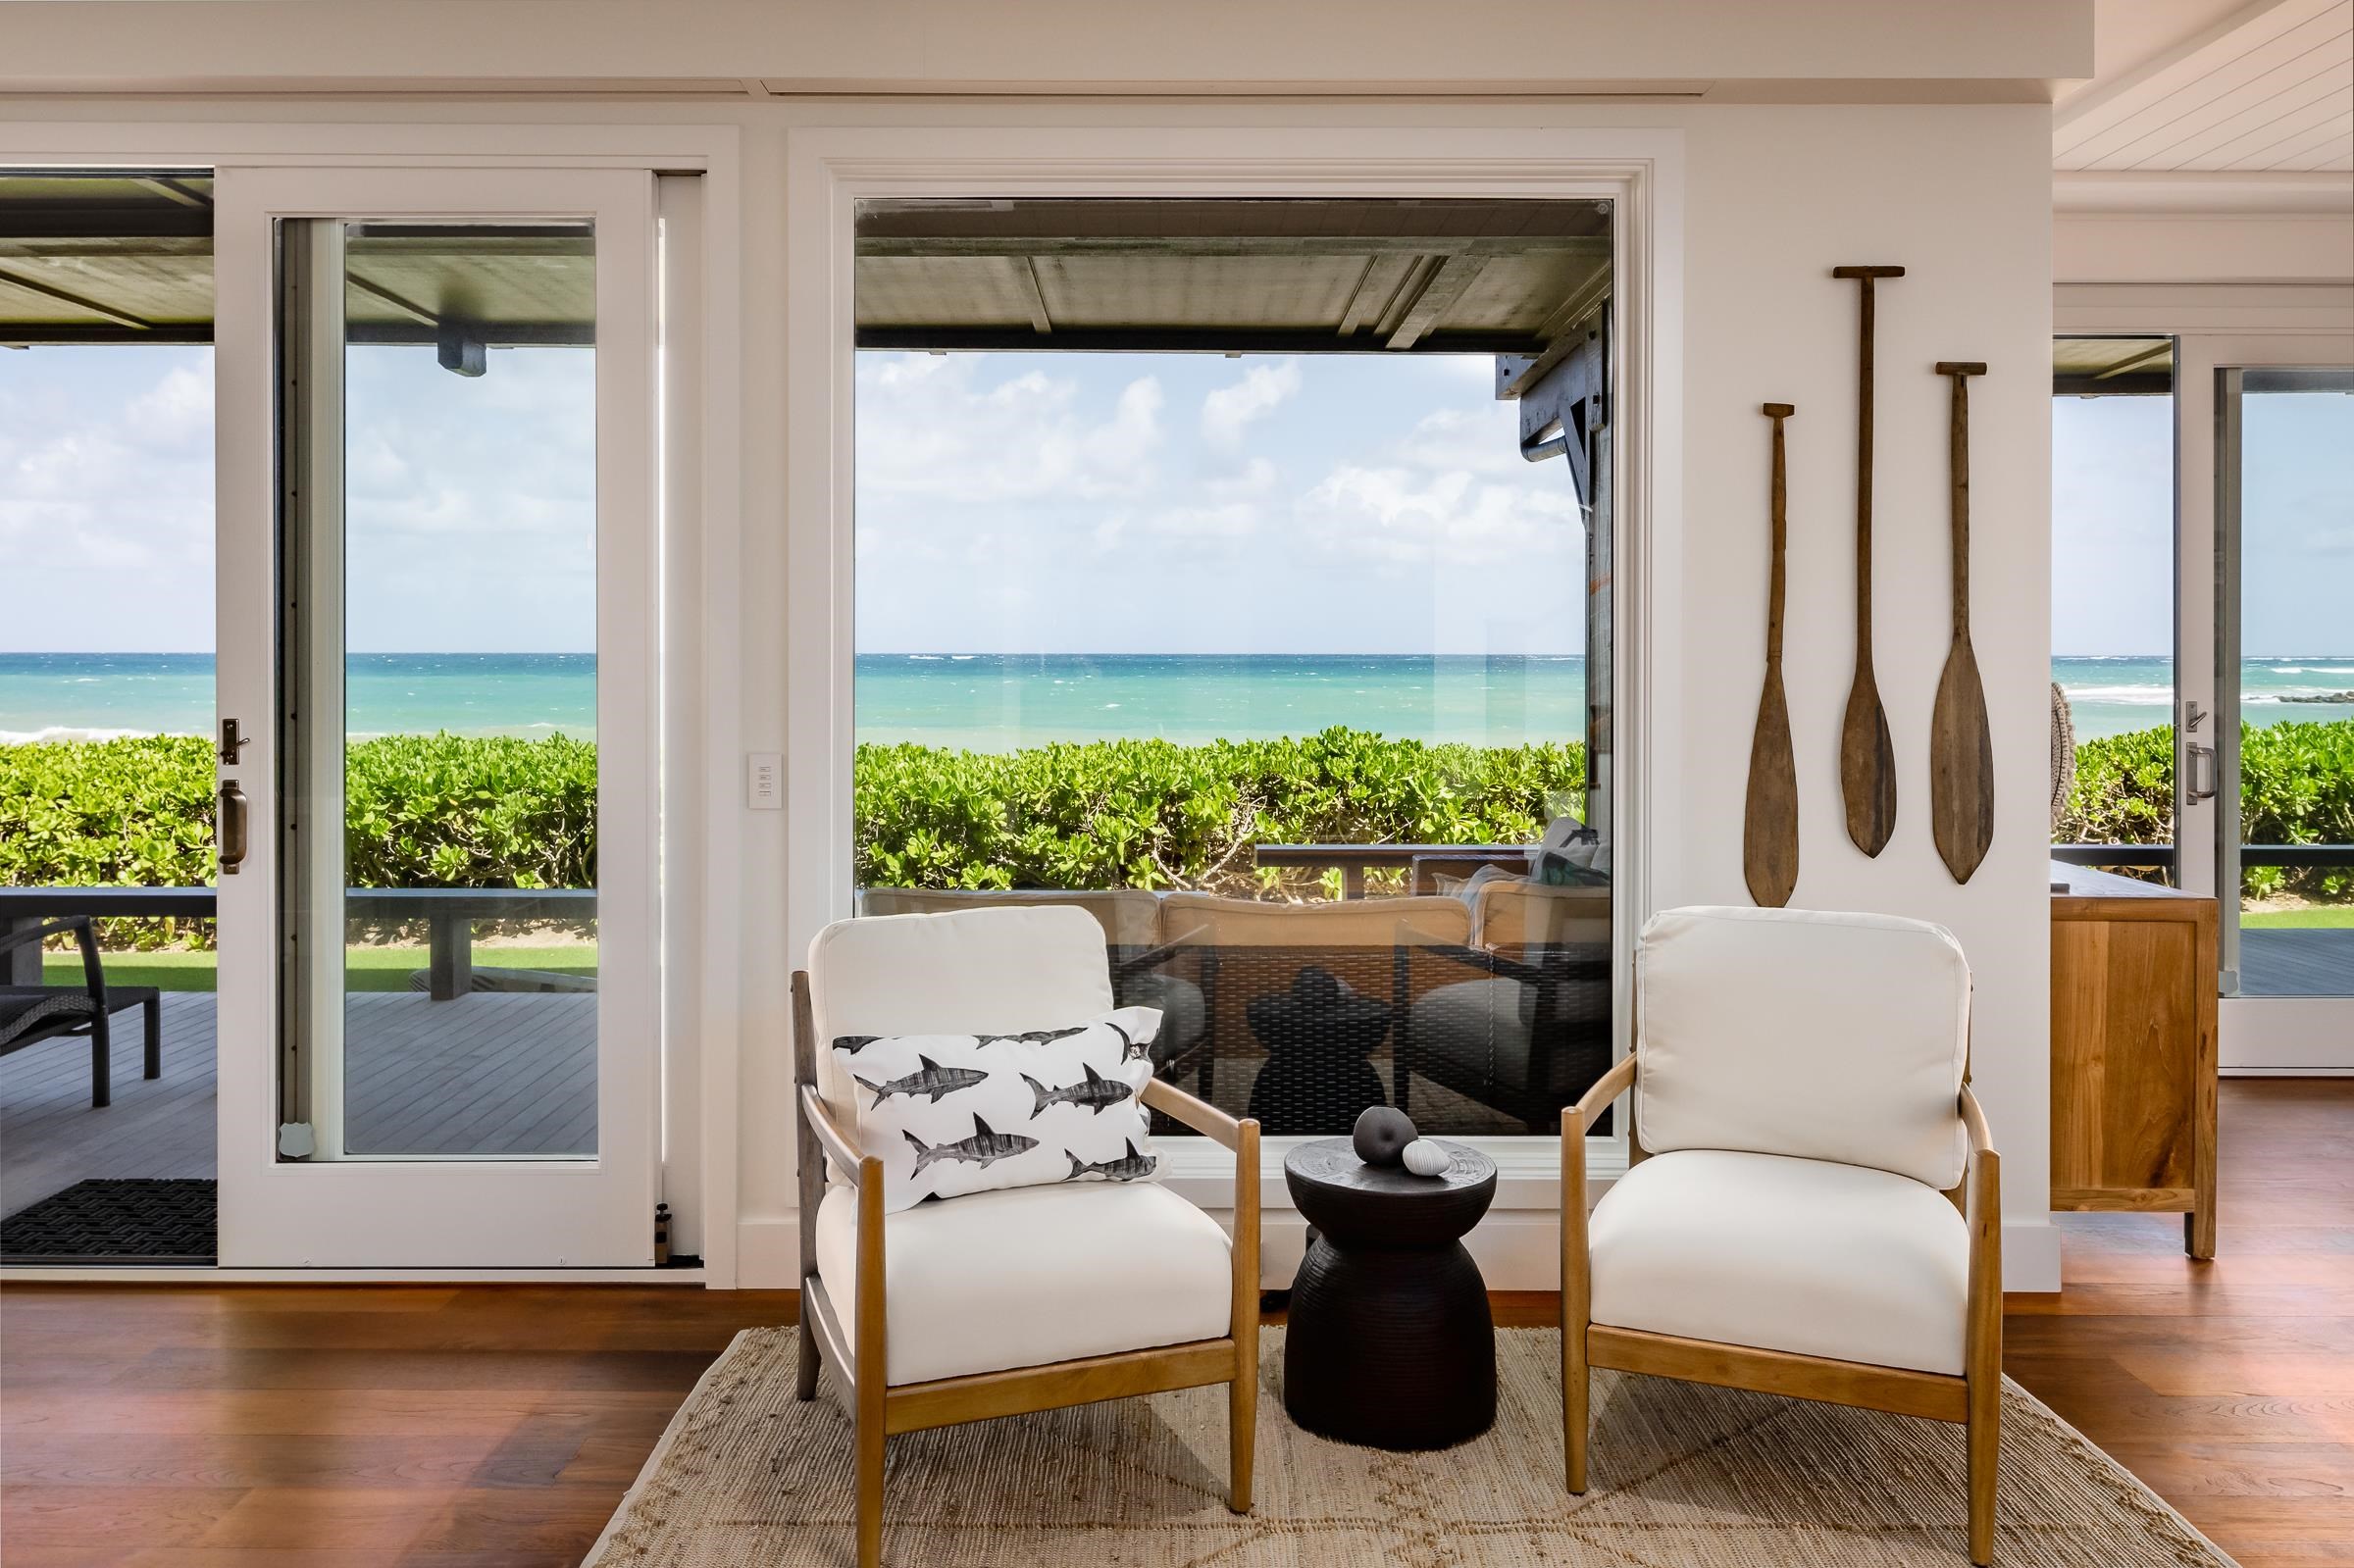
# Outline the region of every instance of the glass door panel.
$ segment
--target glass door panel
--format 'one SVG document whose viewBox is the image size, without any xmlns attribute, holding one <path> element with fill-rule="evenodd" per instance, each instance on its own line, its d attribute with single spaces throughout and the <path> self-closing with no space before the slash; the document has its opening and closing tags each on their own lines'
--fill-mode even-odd
<svg viewBox="0 0 2354 1568">
<path fill-rule="evenodd" d="M 224 1031 L 273 1042 L 264 1081 L 234 1093 L 224 1066 L 224 1135 L 247 1146 L 224 1162 L 224 1262 L 370 1266 L 630 1265 L 650 1262 L 658 1080 L 654 892 L 653 232 L 650 177 L 640 172 L 246 171 L 223 210 L 239 230 L 224 291 L 264 276 L 272 362 L 227 367 L 224 392 L 264 397 L 269 417 L 236 427 L 270 436 L 276 524 L 259 591 L 243 573 L 224 594 L 225 710 L 232 661 L 251 747 L 240 768 L 268 907 L 239 929 L 270 934 L 224 956 Z"/>
<path fill-rule="evenodd" d="M 2223 641 L 2218 696 L 2226 747 L 2219 867 L 2225 995 L 2248 997 L 2354 997 L 2354 369 L 2344 368 L 2223 369 L 2218 389 Z"/>
</svg>

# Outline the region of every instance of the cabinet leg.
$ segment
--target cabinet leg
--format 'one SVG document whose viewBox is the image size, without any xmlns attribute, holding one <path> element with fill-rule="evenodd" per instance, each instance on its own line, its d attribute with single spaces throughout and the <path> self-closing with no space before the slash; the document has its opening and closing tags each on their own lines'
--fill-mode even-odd
<svg viewBox="0 0 2354 1568">
<path fill-rule="evenodd" d="M 2210 1190 L 2199 1194 L 2193 1210 L 2183 1216 L 2185 1252 L 2193 1259 L 2203 1261 L 2212 1260 L 2217 1252 L 2217 1224 L 2215 1194 Z"/>
</svg>

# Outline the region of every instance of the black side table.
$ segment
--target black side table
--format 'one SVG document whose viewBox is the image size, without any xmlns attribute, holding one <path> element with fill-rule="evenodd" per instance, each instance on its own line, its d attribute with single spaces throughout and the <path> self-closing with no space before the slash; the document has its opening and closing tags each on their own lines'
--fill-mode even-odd
<svg viewBox="0 0 2354 1568">
<path fill-rule="evenodd" d="M 1441 1141 L 1454 1162 L 1442 1176 L 1421 1178 L 1397 1167 L 1368 1167 L 1358 1160 L 1348 1138 L 1331 1138 L 1296 1147 L 1285 1160 L 1286 1185 L 1312 1233 L 1309 1246 L 1293 1285 L 1285 1351 L 1285 1403 L 1293 1420 L 1307 1431 L 1389 1450 L 1440 1448 L 1477 1436 L 1493 1423 L 1497 1399 L 1493 1326 L 1483 1277 L 1459 1239 L 1474 1227 L 1492 1202 L 1497 1173 L 1491 1159 L 1466 1146 Z"/>
</svg>

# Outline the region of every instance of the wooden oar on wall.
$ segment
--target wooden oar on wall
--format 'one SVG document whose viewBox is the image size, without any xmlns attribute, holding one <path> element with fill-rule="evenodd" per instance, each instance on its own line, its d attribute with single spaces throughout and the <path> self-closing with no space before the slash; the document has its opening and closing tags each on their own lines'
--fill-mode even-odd
<svg viewBox="0 0 2354 1568">
<path fill-rule="evenodd" d="M 1937 850 L 1957 883 L 1968 883 L 1990 846 L 1993 821 L 1993 766 L 1987 709 L 1970 632 L 1969 577 L 1969 461 L 1967 378 L 1986 374 L 1984 363 L 1939 362 L 1934 369 L 1952 383 L 1950 445 L 1951 458 L 1952 644 L 1936 691 L 1930 730 L 1931 827 Z"/>
<path fill-rule="evenodd" d="M 1770 559 L 1766 673 L 1753 738 L 1744 820 L 1744 875 L 1751 896 L 1761 907 L 1782 907 L 1792 894 L 1798 870 L 1799 849 L 1795 763 L 1782 669 L 1787 537 L 1785 418 L 1794 413 L 1793 405 L 1766 403 L 1761 411 L 1771 421 Z"/>
<path fill-rule="evenodd" d="M 1867 856 L 1877 857 L 1893 833 L 1897 806 L 1893 744 L 1876 684 L 1872 652 L 1873 362 L 1876 279 L 1903 277 L 1905 268 L 1883 264 L 1835 267 L 1832 276 L 1862 283 L 1859 366 L 1856 581 L 1857 605 L 1855 674 L 1842 725 L 1840 763 L 1843 799 L 1850 837 Z"/>
</svg>

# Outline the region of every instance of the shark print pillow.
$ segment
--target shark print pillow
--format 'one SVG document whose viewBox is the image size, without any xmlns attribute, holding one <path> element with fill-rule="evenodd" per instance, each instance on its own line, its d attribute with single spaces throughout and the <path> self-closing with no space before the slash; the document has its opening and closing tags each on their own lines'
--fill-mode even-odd
<svg viewBox="0 0 2354 1568">
<path fill-rule="evenodd" d="M 1136 1181 L 1154 1175 L 1158 1157 L 1151 1152 L 1143 1089 L 1153 1074 L 1150 1048 L 1161 1018 L 1156 1008 L 1127 1007 L 1073 1026 L 1009 1035 L 844 1036 L 831 1042 L 837 1064 L 855 1086 L 858 1138 L 863 1151 L 883 1159 L 886 1212 L 896 1212 L 930 1197 L 945 1198 L 992 1189 L 1073 1181 Z"/>
</svg>

